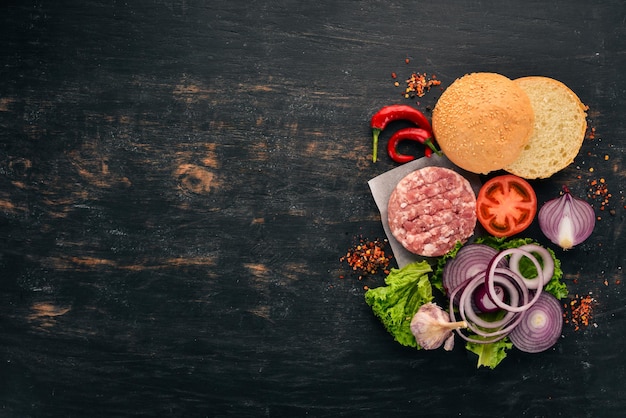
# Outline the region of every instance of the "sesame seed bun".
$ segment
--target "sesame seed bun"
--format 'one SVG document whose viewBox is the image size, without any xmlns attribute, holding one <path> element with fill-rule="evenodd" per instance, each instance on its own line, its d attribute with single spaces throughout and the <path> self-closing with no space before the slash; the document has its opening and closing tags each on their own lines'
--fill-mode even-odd
<svg viewBox="0 0 626 418">
<path fill-rule="evenodd" d="M 586 107 L 580 100 L 577 95 L 564 84 L 551 78 L 539 76 L 530 76 L 513 80 L 517 85 L 526 92 L 534 109 L 535 119 L 533 133 L 529 141 L 518 158 L 511 164 L 504 167 L 506 171 L 521 177 L 529 179 L 547 178 L 571 164 L 579 152 L 584 140 L 587 128 L 586 115 Z"/>
<path fill-rule="evenodd" d="M 432 125 L 435 138 L 446 157 L 456 165 L 470 172 L 483 174 L 502 169 L 517 160 L 529 140 L 533 130 L 534 114 L 529 98 L 522 88 L 505 76 L 494 73 L 470 73 L 456 80 L 444 91 L 433 110 Z"/>
</svg>

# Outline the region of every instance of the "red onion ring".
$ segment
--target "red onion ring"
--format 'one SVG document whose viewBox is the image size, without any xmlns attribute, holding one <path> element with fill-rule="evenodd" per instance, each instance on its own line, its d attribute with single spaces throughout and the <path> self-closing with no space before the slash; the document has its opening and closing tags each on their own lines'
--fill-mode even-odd
<svg viewBox="0 0 626 418">
<path fill-rule="evenodd" d="M 472 306 L 476 312 L 489 313 L 496 312 L 500 310 L 492 301 L 485 289 L 486 289 L 484 284 L 478 287 L 473 293 Z M 498 285 L 494 285 L 496 292 L 501 300 L 500 293 L 501 291 L 503 298 L 505 294 L 503 288 Z"/>
<path fill-rule="evenodd" d="M 451 321 L 456 322 L 454 300 L 457 293 L 461 292 L 460 298 L 459 311 L 461 317 L 468 325 L 468 329 L 475 334 L 484 338 L 481 339 L 473 338 L 462 333 L 460 329 L 456 329 L 457 334 L 467 341 L 477 343 L 488 343 L 495 342 L 507 336 L 518 324 L 521 319 L 521 315 L 517 313 L 507 312 L 502 320 L 491 322 L 478 318 L 478 323 L 476 323 L 467 316 L 468 311 L 474 313 L 471 306 L 471 296 L 476 287 L 483 284 L 485 279 L 485 273 L 474 276 L 470 281 L 454 289 L 450 296 L 450 309 L 449 309 Z M 523 293 L 524 303 L 529 299 L 527 291 L 521 282 L 511 288 Z M 500 276 L 500 271 L 495 278 L 499 285 L 512 286 L 509 279 Z M 476 327 L 481 327 L 490 329 L 497 328 L 492 331 L 485 331 Z M 514 303 L 518 302 L 519 298 L 513 298 Z M 498 328 L 505 324 L 505 328 Z"/>
<path fill-rule="evenodd" d="M 522 278 L 516 273 L 507 269 L 502 269 L 497 267 L 499 261 L 508 255 L 516 253 L 520 253 L 530 259 L 533 263 L 538 273 L 538 278 L 543 282 L 543 272 L 541 266 L 534 256 L 528 252 L 517 248 L 512 248 L 501 251 L 494 257 L 489 266 L 485 280 L 487 286 L 487 290 L 495 305 L 508 311 L 517 312 L 523 312 L 535 303 L 542 291 L 542 286 L 538 287 L 534 297 L 531 301 L 518 306 L 514 306 L 507 304 L 498 298 L 494 286 L 494 275 L 496 271 L 503 272 L 522 282 L 521 287 L 527 291 L 529 290 L 525 285 Z"/>
<path fill-rule="evenodd" d="M 562 317 L 562 310 L 560 302 L 551 294 L 544 292 L 533 306 L 521 315 L 521 320 L 518 326 L 510 332 L 509 337 L 514 346 L 522 351 L 530 353 L 537 353 L 546 350 L 554 345 L 560 339 L 563 324 Z"/>
<path fill-rule="evenodd" d="M 471 306 L 469 311 L 466 311 L 467 305 L 467 294 L 472 293 L 465 290 L 461 296 L 461 303 L 459 311 L 461 317 L 468 325 L 468 329 L 477 335 L 484 337 L 495 337 L 508 335 L 519 322 L 521 318 L 521 315 L 511 312 L 507 312 L 505 316 L 507 321 L 495 321 L 492 323 L 479 319 L 480 324 L 469 320 L 468 313 L 471 312 Z M 491 329 L 491 331 L 486 331 L 480 328 L 481 327 Z M 496 322 L 501 325 L 496 326 L 495 323 Z M 499 280 L 498 284 L 502 284 Z M 504 326 L 503 329 L 499 327 Z"/>
<path fill-rule="evenodd" d="M 534 255 L 536 253 L 541 257 L 543 264 L 542 270 L 543 274 L 543 280 L 541 284 L 542 287 L 546 285 L 551 279 L 554 273 L 554 261 L 551 255 L 546 248 L 540 246 L 535 244 L 528 244 L 517 248 L 517 249 L 528 252 Z M 516 252 L 511 255 L 509 259 L 509 268 L 523 279 L 529 289 L 536 289 L 540 284 L 537 276 L 533 278 L 526 278 L 520 273 L 519 263 L 523 257 L 523 253 Z"/>
<path fill-rule="evenodd" d="M 454 258 L 446 263 L 443 269 L 442 276 L 442 284 L 447 293 L 461 285 L 468 282 L 472 277 L 486 270 L 490 262 L 499 251 L 485 244 L 476 244 L 468 244 L 460 248 Z M 500 267 L 506 267 L 508 261 L 504 258 L 500 263 Z"/>
<path fill-rule="evenodd" d="M 473 338 L 464 334 L 459 327 L 454 331 L 463 339 L 469 342 L 483 344 L 495 342 L 505 338 L 508 334 L 504 334 L 493 336 L 493 338 L 482 338 L 484 339 Z M 454 300 L 457 293 L 466 287 L 469 284 L 466 282 L 453 290 L 450 295 L 449 310 L 449 314 L 451 322 L 457 322 L 455 313 Z M 478 280 L 482 282 L 484 279 L 483 275 L 476 275 L 472 280 Z M 468 326 L 470 325 L 468 321 L 467 320 Z"/>
<path fill-rule="evenodd" d="M 517 313 L 507 311 L 504 317 L 497 321 L 487 321 L 479 317 L 473 309 L 471 305 L 471 296 L 478 287 L 484 284 L 484 272 L 483 275 L 472 280 L 465 288 L 461 294 L 459 305 L 459 312 L 461 316 L 466 322 L 475 324 L 479 327 L 486 328 L 498 328 L 506 325 L 514 319 Z M 511 304 L 515 305 L 519 305 L 520 296 L 525 297 L 520 292 L 519 288 L 515 286 L 508 280 L 504 277 L 498 275 L 494 277 L 494 282 L 503 287 L 508 293 L 511 300 Z M 526 293 L 524 303 L 526 303 L 528 298 L 528 293 Z"/>
</svg>

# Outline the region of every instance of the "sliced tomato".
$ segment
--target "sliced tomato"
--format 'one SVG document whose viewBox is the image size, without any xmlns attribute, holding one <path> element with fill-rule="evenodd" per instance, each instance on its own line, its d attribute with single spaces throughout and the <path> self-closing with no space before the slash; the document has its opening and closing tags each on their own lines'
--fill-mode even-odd
<svg viewBox="0 0 626 418">
<path fill-rule="evenodd" d="M 519 233 L 529 227 L 534 219 L 537 211 L 537 198 L 534 190 L 528 182 L 516 175 L 501 175 L 493 178 L 484 183 L 479 192 L 476 203 L 478 220 L 488 233 L 497 237 L 508 237 Z"/>
</svg>

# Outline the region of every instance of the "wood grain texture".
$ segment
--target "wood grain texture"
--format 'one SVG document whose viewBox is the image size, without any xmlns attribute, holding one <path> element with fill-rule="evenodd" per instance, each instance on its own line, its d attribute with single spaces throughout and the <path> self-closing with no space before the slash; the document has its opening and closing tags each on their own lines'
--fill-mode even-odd
<svg viewBox="0 0 626 418">
<path fill-rule="evenodd" d="M 292 0 L 233 1 L 165 0 L 54 2 L 27 0 L 0 4 L 0 294 L 0 415 L 10 417 L 156 416 L 267 417 L 333 416 L 525 417 L 618 417 L 623 415 L 626 323 L 623 284 L 625 148 L 626 68 L 626 9 L 622 1 L 474 2 L 349 1 L 303 2 Z M 604 178 L 612 195 L 610 206 L 600 216 L 595 234 L 583 246 L 560 255 L 572 295 L 592 292 L 598 302 L 592 327 L 577 332 L 568 326 L 555 349 L 537 356 L 513 352 L 496 371 L 476 370 L 474 360 L 460 347 L 452 353 L 413 351 L 394 344 L 363 301 L 363 286 L 382 285 L 381 275 L 358 281 L 339 260 L 359 235 L 378 239 L 384 232 L 366 181 L 395 166 L 386 158 L 372 165 L 368 119 L 381 105 L 405 101 L 389 75 L 396 71 L 401 81 L 413 71 L 435 72 L 445 86 L 470 71 L 494 71 L 512 78 L 534 74 L 556 77 L 572 88 L 589 107 L 589 124 L 596 129 L 595 139 L 587 139 L 575 163 L 551 179 L 534 183 L 541 202 L 558 194 L 563 183 L 584 197 L 592 180 Z M 437 101 L 437 89 L 413 103 L 426 110 Z M 528 233 L 542 237 L 535 224 Z"/>
</svg>

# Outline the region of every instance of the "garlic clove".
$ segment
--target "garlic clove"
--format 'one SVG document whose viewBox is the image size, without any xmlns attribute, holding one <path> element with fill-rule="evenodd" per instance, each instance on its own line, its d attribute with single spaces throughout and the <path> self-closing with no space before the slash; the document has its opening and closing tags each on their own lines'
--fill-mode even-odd
<svg viewBox="0 0 626 418">
<path fill-rule="evenodd" d="M 444 350 L 449 351 L 450 351 L 453 349 L 454 345 L 454 334 L 451 333 L 444 343 Z"/>
<path fill-rule="evenodd" d="M 452 331 L 459 328 L 466 328 L 468 324 L 464 321 L 454 322 L 450 322 L 449 315 L 440 307 L 436 303 L 428 302 L 420 307 L 412 319 L 410 325 L 411 331 L 415 337 L 418 345 L 427 350 L 437 349 L 445 343 L 444 348 L 453 346 L 453 336 Z"/>
</svg>

